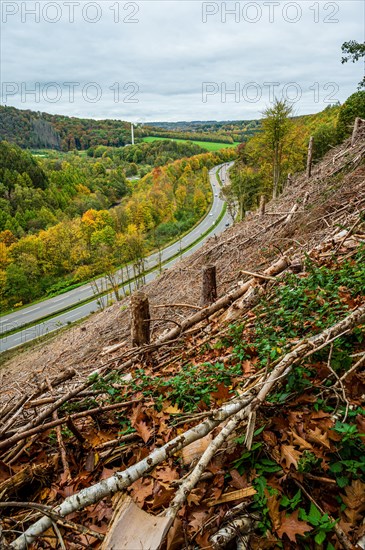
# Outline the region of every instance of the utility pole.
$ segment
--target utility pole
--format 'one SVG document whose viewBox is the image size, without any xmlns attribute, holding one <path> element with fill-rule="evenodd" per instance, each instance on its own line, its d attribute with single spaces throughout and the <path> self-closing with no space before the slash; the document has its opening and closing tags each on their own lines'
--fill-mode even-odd
<svg viewBox="0 0 365 550">
<path fill-rule="evenodd" d="M 132 122 L 131 125 L 131 144 L 134 145 L 134 126 Z"/>
</svg>

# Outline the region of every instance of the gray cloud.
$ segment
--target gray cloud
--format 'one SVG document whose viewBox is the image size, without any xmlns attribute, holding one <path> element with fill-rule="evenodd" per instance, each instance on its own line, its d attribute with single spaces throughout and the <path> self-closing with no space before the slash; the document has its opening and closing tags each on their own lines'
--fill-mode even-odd
<svg viewBox="0 0 365 550">
<path fill-rule="evenodd" d="M 239 2 L 240 10 L 236 16 L 227 14 L 227 22 L 222 22 L 223 9 L 232 9 L 238 2 L 204 2 L 183 0 L 173 1 L 149 0 L 129 2 L 78 0 L 74 7 L 74 23 L 69 22 L 69 5 L 62 0 L 40 2 L 39 22 L 34 21 L 34 16 L 24 12 L 24 7 L 34 9 L 37 2 L 28 0 L 24 2 L 3 0 L 1 31 L 1 79 L 3 83 L 16 83 L 20 92 L 8 96 L 5 104 L 55 113 L 96 118 L 110 117 L 132 120 L 246 119 L 257 117 L 270 100 L 268 83 L 280 83 L 275 88 L 275 93 L 300 91 L 300 98 L 294 107 L 299 114 L 321 111 L 331 100 L 343 101 L 355 90 L 362 73 L 361 63 L 341 65 L 341 44 L 348 39 L 363 40 L 364 7 L 363 2 L 352 0 L 310 2 L 305 0 L 294 2 Z M 58 102 L 47 101 L 47 85 L 50 81 L 57 83 L 62 93 Z M 98 83 L 102 96 L 98 102 L 89 101 L 84 89 L 92 92 L 92 87 L 81 89 L 90 82 Z M 216 83 L 212 94 L 202 101 L 203 82 Z M 131 88 L 123 90 L 125 83 L 135 82 L 139 90 L 133 97 L 139 102 L 129 102 Z M 71 102 L 65 82 L 80 83 Z M 255 83 L 258 100 L 254 102 L 249 94 L 255 87 L 247 88 L 249 82 Z M 206 9 L 218 11 L 202 22 L 202 11 Z M 39 82 L 39 93 L 36 98 L 25 91 L 33 88 Z M 238 89 L 238 97 L 231 94 L 221 96 L 225 85 L 227 90 Z M 274 10 L 274 19 L 270 23 L 269 10 Z M 95 24 L 89 21 L 97 16 L 101 18 Z M 119 102 L 117 96 L 115 83 L 119 83 Z M 260 14 L 256 23 L 250 22 L 255 15 Z M 49 23 L 58 14 L 60 21 Z M 284 88 L 290 83 L 296 83 L 296 87 Z"/>
</svg>

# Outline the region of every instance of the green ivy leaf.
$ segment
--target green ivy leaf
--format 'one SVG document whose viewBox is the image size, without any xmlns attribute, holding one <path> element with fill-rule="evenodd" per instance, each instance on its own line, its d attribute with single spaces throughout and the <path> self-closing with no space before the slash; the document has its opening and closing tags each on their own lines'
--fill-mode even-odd
<svg viewBox="0 0 365 550">
<path fill-rule="evenodd" d="M 336 479 L 337 483 L 340 488 L 342 488 L 348 485 L 349 483 L 349 479 L 347 477 L 343 476 L 338 476 Z"/>
<path fill-rule="evenodd" d="M 310 522 L 313 526 L 317 526 L 320 525 L 322 516 L 321 513 L 316 506 L 312 503 L 311 502 L 309 513 L 307 517 L 309 523 Z"/>
<path fill-rule="evenodd" d="M 319 531 L 315 536 L 315 541 L 317 544 L 321 544 L 325 541 L 326 537 L 326 532 L 324 531 Z"/>
</svg>

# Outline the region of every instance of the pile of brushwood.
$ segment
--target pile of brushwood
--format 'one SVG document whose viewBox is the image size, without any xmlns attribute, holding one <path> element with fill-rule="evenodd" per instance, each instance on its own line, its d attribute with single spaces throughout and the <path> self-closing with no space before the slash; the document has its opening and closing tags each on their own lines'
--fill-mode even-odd
<svg viewBox="0 0 365 550">
<path fill-rule="evenodd" d="M 53 379 L 39 380 L 38 390 L 31 395 L 24 392 L 0 410 L 0 505 L 1 509 L 0 540 L 4 548 L 65 549 L 112 548 L 111 539 L 121 526 L 124 548 L 253 548 L 353 549 L 365 547 L 365 410 L 362 405 L 365 391 L 365 218 L 362 212 L 354 212 L 346 229 L 340 228 L 308 254 L 283 254 L 272 266 L 248 280 L 210 306 L 199 310 L 147 347 L 129 349 L 104 360 L 102 366 L 82 383 L 73 383 L 74 369 L 66 369 Z M 142 509 L 146 521 L 132 523 Z"/>
</svg>

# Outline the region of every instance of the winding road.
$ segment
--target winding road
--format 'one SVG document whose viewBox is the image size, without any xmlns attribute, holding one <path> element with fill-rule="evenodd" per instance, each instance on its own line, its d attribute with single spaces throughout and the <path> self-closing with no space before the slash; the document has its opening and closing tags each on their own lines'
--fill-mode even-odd
<svg viewBox="0 0 365 550">
<path fill-rule="evenodd" d="M 0 353 L 22 345 L 83 318 L 98 310 L 101 299 L 105 305 L 111 298 L 110 294 L 90 300 L 95 295 L 89 282 L 82 286 L 58 296 L 43 301 L 4 316 L 0 318 L 0 331 L 3 335 L 0 339 Z M 180 240 L 168 246 L 161 251 L 151 254 L 145 261 L 145 270 L 149 271 L 145 277 L 146 283 L 151 281 L 159 275 L 160 260 L 163 264 L 163 269 L 169 268 L 182 257 L 186 257 L 196 251 L 209 237 L 222 233 L 230 222 L 227 212 L 218 223 L 216 223 L 224 207 L 224 203 L 219 196 L 220 186 L 217 176 L 218 170 L 223 184 L 227 177 L 227 170 L 232 163 L 226 163 L 212 168 L 209 173 L 213 194 L 213 200 L 211 208 L 206 217 L 190 232 Z M 38 323 L 11 334 L 6 333 L 38 321 Z M 99 286 L 103 283 L 105 289 L 105 277 L 98 279 Z M 211 231 L 202 240 L 198 239 L 211 228 Z M 123 274 L 123 280 L 127 280 L 125 268 Z M 53 314 L 51 319 L 41 320 Z"/>
</svg>

